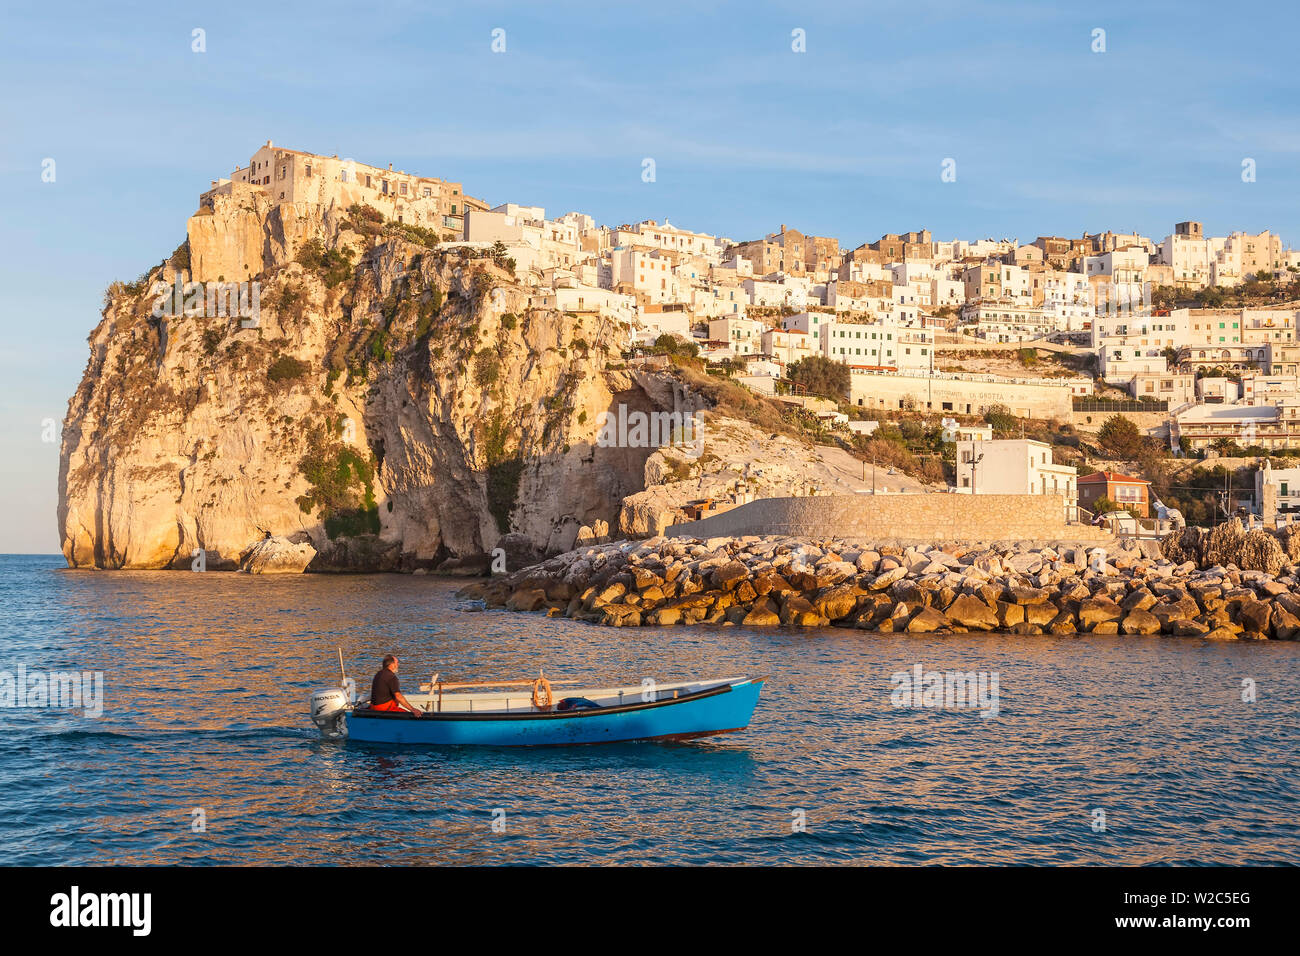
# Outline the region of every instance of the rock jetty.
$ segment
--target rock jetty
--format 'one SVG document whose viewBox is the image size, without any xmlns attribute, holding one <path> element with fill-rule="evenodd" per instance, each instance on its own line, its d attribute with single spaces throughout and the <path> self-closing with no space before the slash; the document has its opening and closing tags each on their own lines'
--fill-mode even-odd
<svg viewBox="0 0 1300 956">
<path fill-rule="evenodd" d="M 830 625 L 869 631 L 912 633 L 994 631 L 1022 634 L 1159 634 L 1220 640 L 1261 639 L 1294 640 L 1300 635 L 1300 567 L 1270 535 L 1271 548 L 1240 528 L 1233 539 L 1250 553 L 1263 552 L 1273 569 L 1242 568 L 1230 562 L 1202 568 L 1195 559 L 1172 561 L 1155 541 L 1128 542 L 1111 547 L 1029 547 L 1017 544 L 871 547 L 844 540 L 802 540 L 785 537 L 664 538 L 617 542 L 573 550 L 512 574 L 470 584 L 459 595 L 515 611 L 540 612 L 614 627 L 694 624 L 813 627 Z M 1201 542 L 1166 542 L 1167 550 Z"/>
</svg>

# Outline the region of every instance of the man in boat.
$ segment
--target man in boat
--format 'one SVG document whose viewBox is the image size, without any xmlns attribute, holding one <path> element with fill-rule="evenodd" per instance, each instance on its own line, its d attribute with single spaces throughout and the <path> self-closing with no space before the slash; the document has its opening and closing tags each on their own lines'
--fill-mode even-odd
<svg viewBox="0 0 1300 956">
<path fill-rule="evenodd" d="M 397 658 L 391 654 L 384 657 L 381 668 L 373 679 L 370 703 L 370 709 L 380 711 L 397 711 L 406 710 L 418 717 L 422 714 L 401 692 L 397 674 L 399 663 Z"/>
</svg>

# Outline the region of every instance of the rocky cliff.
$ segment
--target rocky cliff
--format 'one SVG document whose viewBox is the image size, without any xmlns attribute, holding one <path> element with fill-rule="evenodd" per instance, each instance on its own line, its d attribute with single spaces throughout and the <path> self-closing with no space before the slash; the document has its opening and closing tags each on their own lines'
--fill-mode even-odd
<svg viewBox="0 0 1300 956">
<path fill-rule="evenodd" d="M 694 399 L 672 377 L 623 370 L 618 352 L 626 333 L 599 316 L 528 309 L 528 293 L 503 260 L 435 247 L 421 230 L 382 221 L 365 210 L 268 202 L 258 190 L 211 196 L 188 224 L 187 243 L 137 282 L 110 287 L 100 323 L 89 337 L 90 359 L 65 419 L 59 478 L 59 522 L 63 553 L 72 568 L 188 568 L 201 548 L 207 569 L 234 567 L 269 534 L 312 545 L 311 570 L 375 570 L 432 567 L 507 546 L 516 560 L 567 550 L 583 526 L 618 523 L 624 497 L 644 490 L 648 449 L 598 446 L 598 412 L 623 404 L 633 410 L 688 410 Z M 214 313 L 213 285 L 257 282 L 257 320 Z M 205 285 L 180 289 L 180 310 L 157 305 L 177 279 Z"/>
</svg>

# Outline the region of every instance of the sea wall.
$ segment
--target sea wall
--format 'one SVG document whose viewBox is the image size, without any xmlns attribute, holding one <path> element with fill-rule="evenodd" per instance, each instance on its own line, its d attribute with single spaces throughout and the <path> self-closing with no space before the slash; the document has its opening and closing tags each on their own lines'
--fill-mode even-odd
<svg viewBox="0 0 1300 956">
<path fill-rule="evenodd" d="M 1003 631 L 1020 634 L 1160 634 L 1221 640 L 1295 640 L 1300 634 L 1299 567 L 1290 559 L 1272 572 L 1229 564 L 1199 569 L 1195 561 L 1172 562 L 1153 541 L 1119 543 L 1115 548 L 940 547 L 932 545 L 897 548 L 844 540 L 755 537 L 667 538 L 617 542 L 567 553 L 507 576 L 468 585 L 459 594 L 514 611 L 534 611 L 617 627 L 698 624 L 812 627 L 830 625 L 867 631 L 927 633 L 934 632 Z M 1247 563 L 1257 548 L 1237 549 Z"/>
<path fill-rule="evenodd" d="M 702 520 L 670 526 L 665 533 L 670 537 L 702 537 L 760 535 L 784 535 L 809 538 L 852 538 L 892 544 L 951 542 L 1062 542 L 1107 545 L 1116 541 L 1110 532 L 1082 524 L 1067 524 L 1065 497 L 1060 495 L 1005 495 L 915 494 L 793 497 L 761 499 Z"/>
</svg>

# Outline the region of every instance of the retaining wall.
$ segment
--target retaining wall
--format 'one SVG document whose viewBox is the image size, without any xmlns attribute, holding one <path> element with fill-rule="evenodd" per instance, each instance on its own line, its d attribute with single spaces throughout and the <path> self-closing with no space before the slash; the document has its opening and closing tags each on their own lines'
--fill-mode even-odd
<svg viewBox="0 0 1300 956">
<path fill-rule="evenodd" d="M 840 538 L 895 542 L 1013 541 L 1103 544 L 1116 541 L 1113 535 L 1102 529 L 1066 522 L 1064 495 L 1041 495 L 898 494 L 894 495 L 818 496 L 761 499 L 702 520 L 669 526 L 667 536 L 704 538 L 717 536 L 780 535 L 820 538 Z"/>
</svg>

